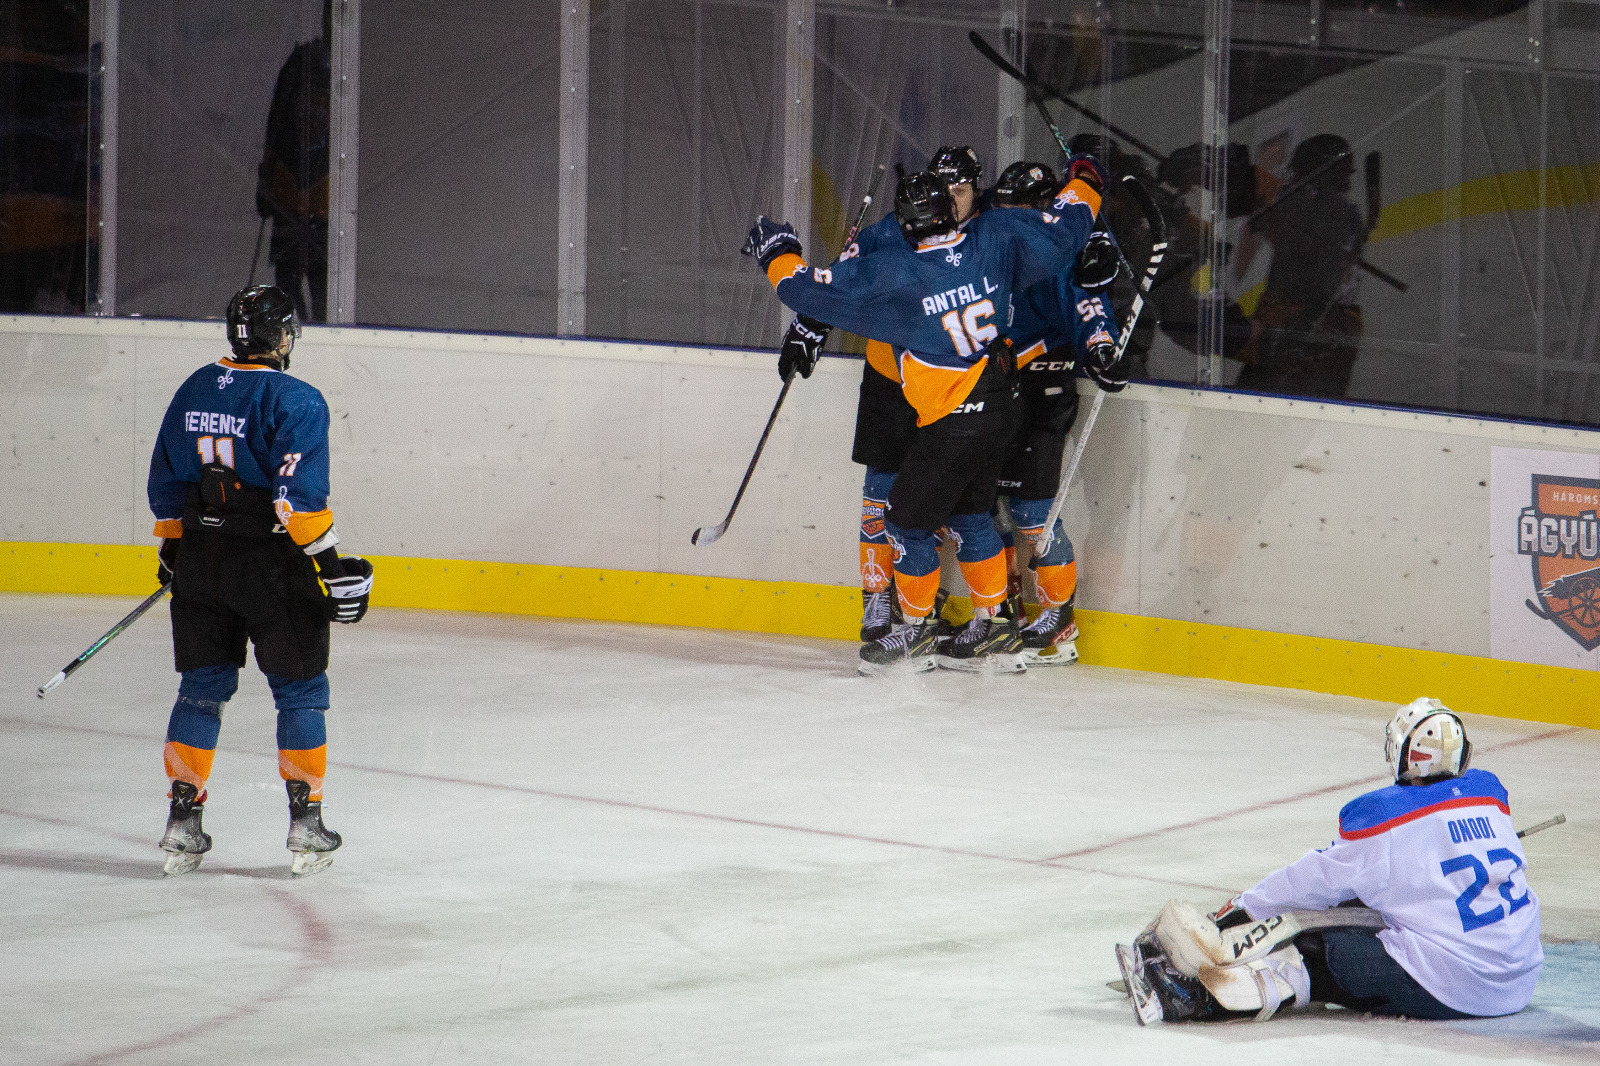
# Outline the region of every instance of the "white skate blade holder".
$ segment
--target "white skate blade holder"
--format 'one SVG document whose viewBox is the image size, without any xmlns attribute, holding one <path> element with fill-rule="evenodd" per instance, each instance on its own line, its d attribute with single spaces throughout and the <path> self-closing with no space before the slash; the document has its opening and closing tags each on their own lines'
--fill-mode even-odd
<svg viewBox="0 0 1600 1066">
<path fill-rule="evenodd" d="M 1079 657 L 1074 641 L 1039 649 L 1026 649 L 1020 654 L 1025 664 L 1032 666 L 1057 665 L 1068 665 L 1078 661 Z"/>
<path fill-rule="evenodd" d="M 858 660 L 858 673 L 863 676 L 877 677 L 898 674 L 912 674 L 928 672 L 936 668 L 936 657 L 933 653 L 882 664 L 868 662 L 864 659 Z"/>
<path fill-rule="evenodd" d="M 1123 984 L 1132 1001 L 1136 1020 L 1141 1027 L 1164 1020 L 1160 1002 L 1143 974 L 1143 961 L 1136 947 L 1118 944 L 1115 948 L 1118 964 L 1123 976 Z"/>
<path fill-rule="evenodd" d="M 936 656 L 936 664 L 939 668 L 961 672 L 976 673 L 990 672 L 999 673 L 1021 673 L 1026 671 L 1027 665 L 1023 653 L 992 653 L 968 658 L 959 658 L 940 654 Z"/>
<path fill-rule="evenodd" d="M 163 867 L 163 876 L 176 876 L 192 872 L 199 867 L 204 857 L 204 853 L 195 853 L 175 852 L 168 854 Z"/>
<path fill-rule="evenodd" d="M 332 865 L 334 857 L 333 851 L 303 851 L 301 852 L 292 852 L 291 875 L 296 878 L 308 876 L 322 871 Z"/>
</svg>

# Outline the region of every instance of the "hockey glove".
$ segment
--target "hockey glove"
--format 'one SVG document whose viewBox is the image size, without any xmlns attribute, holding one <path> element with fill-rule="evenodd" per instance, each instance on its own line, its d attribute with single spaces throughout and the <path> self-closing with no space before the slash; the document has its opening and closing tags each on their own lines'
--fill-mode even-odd
<svg viewBox="0 0 1600 1066">
<path fill-rule="evenodd" d="M 1098 193 L 1103 195 L 1107 182 L 1105 172 L 1101 165 L 1093 156 L 1086 154 L 1077 154 L 1069 157 L 1063 179 L 1064 186 L 1074 180 L 1082 180 Z"/>
<path fill-rule="evenodd" d="M 1085 359 L 1085 369 L 1089 377 L 1103 390 L 1111 393 L 1118 392 L 1125 388 L 1129 381 L 1126 369 L 1114 346 L 1106 341 L 1090 346 Z"/>
<path fill-rule="evenodd" d="M 165 586 L 172 583 L 177 560 L 180 542 L 180 538 L 164 538 L 158 553 L 158 580 L 161 585 Z"/>
<path fill-rule="evenodd" d="M 756 258 L 764 272 L 773 260 L 784 254 L 802 255 L 802 245 L 793 227 L 787 223 L 777 223 L 761 214 L 752 227 L 745 243 L 741 248 L 742 253 Z"/>
<path fill-rule="evenodd" d="M 781 344 L 778 365 L 780 376 L 786 382 L 797 373 L 803 378 L 810 377 L 831 327 L 824 323 L 804 315 L 797 315 L 788 328 Z"/>
<path fill-rule="evenodd" d="M 373 579 L 373 568 L 370 562 L 358 556 L 345 556 L 337 559 L 343 570 L 343 576 L 334 575 L 324 570 L 322 576 L 328 592 L 326 608 L 329 620 L 345 624 L 352 624 L 361 620 L 367 611 Z"/>
</svg>

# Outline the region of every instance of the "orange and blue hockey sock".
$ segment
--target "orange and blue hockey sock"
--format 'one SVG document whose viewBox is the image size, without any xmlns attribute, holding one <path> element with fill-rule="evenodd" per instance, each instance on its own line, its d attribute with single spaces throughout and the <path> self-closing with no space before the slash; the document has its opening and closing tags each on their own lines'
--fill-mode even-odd
<svg viewBox="0 0 1600 1066">
<path fill-rule="evenodd" d="M 164 748 L 164 766 L 169 782 L 181 781 L 193 785 L 203 800 L 220 734 L 222 709 L 238 688 L 238 667 L 228 664 L 185 671 L 181 676 L 178 696 L 170 715 Z"/>
<path fill-rule="evenodd" d="M 1077 568 L 1072 544 L 1057 518 L 1050 550 L 1042 556 L 1035 555 L 1029 564 L 1035 573 L 1035 581 L 1042 607 L 1056 607 L 1067 603 L 1076 592 Z M 1020 532 L 1036 547 L 1042 538 L 1043 525 L 1053 501 L 1049 499 L 1011 502 L 1012 513 Z"/>
<path fill-rule="evenodd" d="M 326 672 L 310 679 L 290 680 L 274 675 L 267 675 L 277 709 L 277 737 L 280 776 L 286 781 L 304 781 L 310 788 L 309 800 L 321 801 L 327 764 L 325 713 L 330 703 L 330 690 Z"/>
<path fill-rule="evenodd" d="M 993 610 L 1005 601 L 1008 585 L 1004 543 L 989 512 L 952 516 L 946 525 L 956 542 L 956 556 L 964 579 L 969 587 L 973 608 Z"/>
<path fill-rule="evenodd" d="M 881 592 L 887 589 L 894 571 L 893 550 L 888 540 L 885 519 L 888 496 L 896 478 L 895 474 L 868 466 L 864 481 L 860 536 L 860 557 L 862 588 L 867 593 Z"/>
</svg>

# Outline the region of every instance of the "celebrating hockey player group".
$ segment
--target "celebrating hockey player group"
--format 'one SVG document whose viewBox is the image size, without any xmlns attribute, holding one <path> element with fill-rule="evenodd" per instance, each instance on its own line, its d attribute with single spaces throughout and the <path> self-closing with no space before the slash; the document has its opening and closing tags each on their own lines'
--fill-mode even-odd
<svg viewBox="0 0 1600 1066">
<path fill-rule="evenodd" d="M 970 146 L 940 148 L 926 170 L 900 179 L 893 214 L 863 231 L 832 268 L 809 269 L 792 228 L 760 218 L 747 243 L 784 301 L 799 312 L 780 349 L 780 372 L 808 374 L 831 327 L 840 326 L 869 338 L 851 458 L 866 467 L 860 541 L 863 602 L 861 669 L 870 674 L 897 663 L 971 670 L 988 663 L 1007 670 L 1076 659 L 1073 612 L 1076 566 L 1070 541 L 1057 524 L 1048 550 L 1031 558 L 1039 611 L 1024 624 L 1012 526 L 1037 548 L 1059 479 L 1061 455 L 1078 406 L 1074 374 L 1080 351 L 1089 374 L 1109 391 L 1123 387 L 1108 294 L 1120 260 L 1113 241 L 1097 223 L 1106 177 L 1092 156 L 1071 156 L 1060 182 L 1048 166 L 1024 161 L 1008 167 L 992 190 L 980 194 L 982 164 Z M 945 633 L 939 625 L 939 542 L 949 538 L 972 598 L 973 616 L 965 626 Z M 998 492 L 1004 487 L 1011 501 L 1004 535 L 996 526 Z"/>
</svg>

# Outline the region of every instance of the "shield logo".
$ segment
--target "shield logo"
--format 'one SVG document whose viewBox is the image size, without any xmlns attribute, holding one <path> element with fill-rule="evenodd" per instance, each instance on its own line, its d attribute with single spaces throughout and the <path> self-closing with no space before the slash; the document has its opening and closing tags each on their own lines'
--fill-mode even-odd
<svg viewBox="0 0 1600 1066">
<path fill-rule="evenodd" d="M 1553 623 L 1587 651 L 1600 647 L 1600 516 L 1600 480 L 1534 474 L 1531 479 L 1532 505 L 1522 509 L 1519 517 L 1518 554 L 1529 556 L 1538 603 L 1526 601 L 1530 611 Z"/>
</svg>

